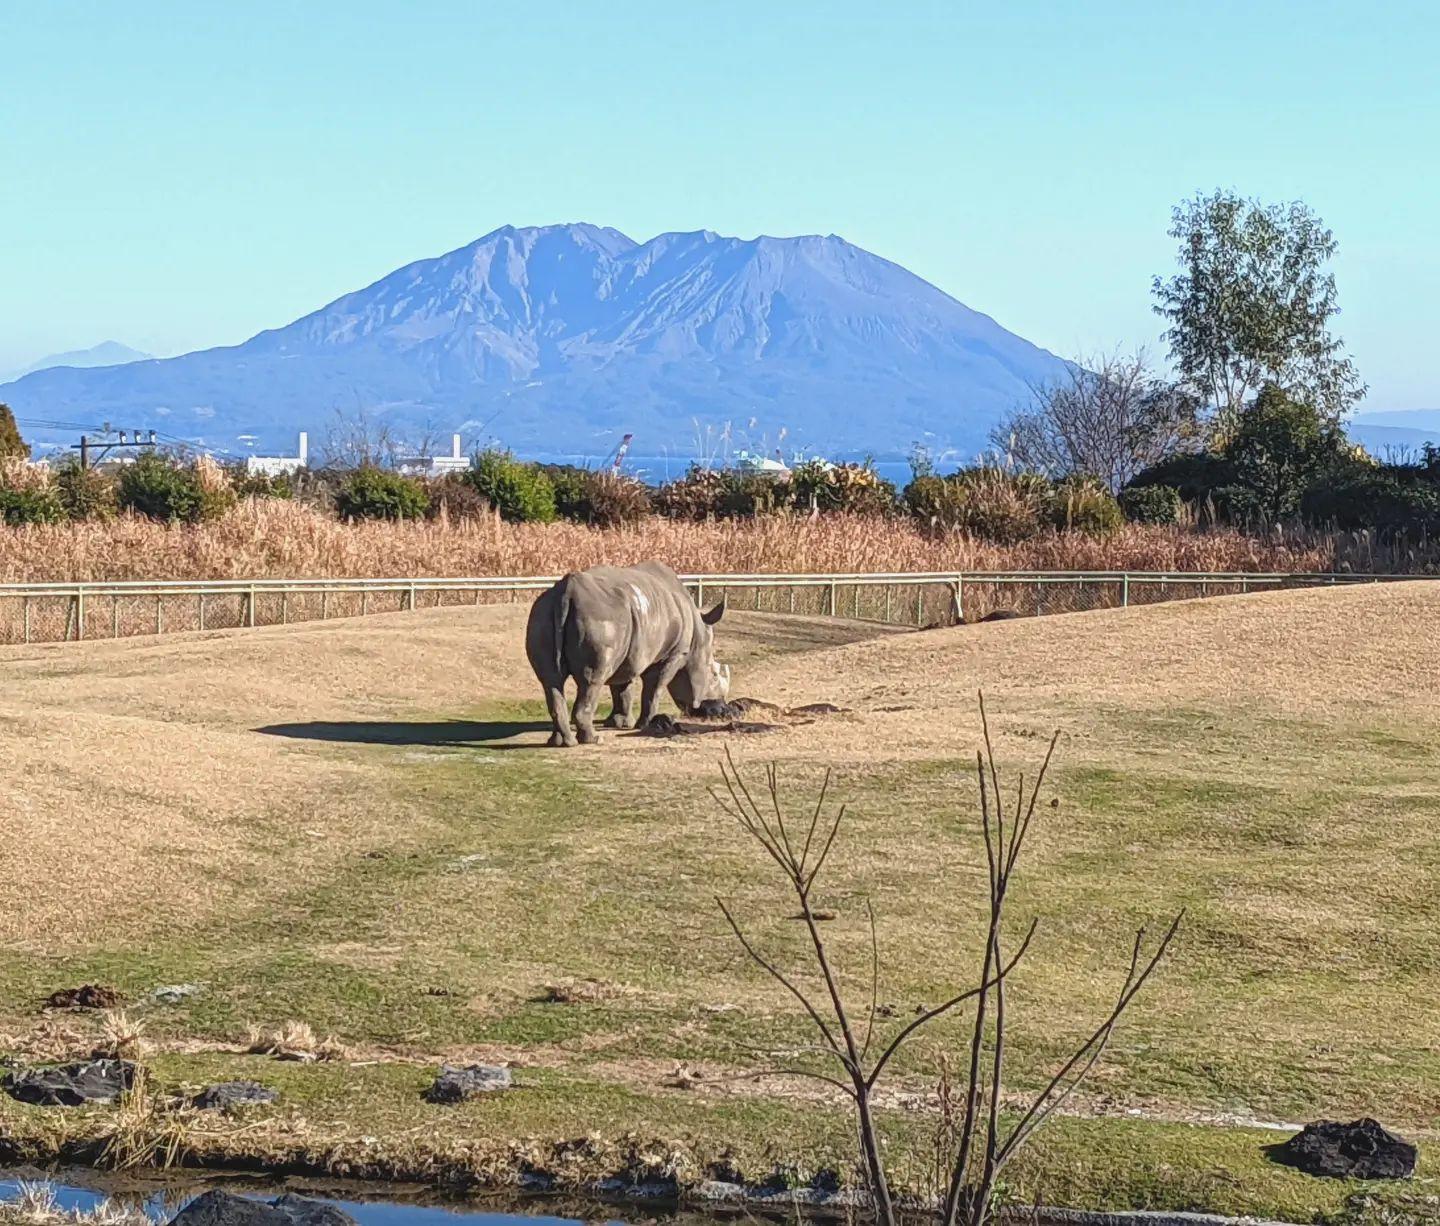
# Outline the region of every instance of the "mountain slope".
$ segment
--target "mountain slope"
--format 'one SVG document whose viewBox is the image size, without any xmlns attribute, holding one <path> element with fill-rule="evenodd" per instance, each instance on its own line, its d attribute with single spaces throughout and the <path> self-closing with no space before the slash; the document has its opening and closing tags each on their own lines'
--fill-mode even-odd
<svg viewBox="0 0 1440 1226">
<path fill-rule="evenodd" d="M 244 344 L 103 371 L 40 371 L 0 390 L 26 417 L 119 418 L 220 444 L 242 432 L 278 445 L 302 427 L 362 409 L 404 431 L 426 426 L 490 433 L 525 451 L 555 453 L 604 450 L 624 431 L 635 431 L 644 449 L 687 449 L 699 425 L 745 432 L 819 450 L 904 450 L 914 439 L 978 449 L 996 418 L 1061 369 L 1062 362 L 906 270 L 832 236 L 741 240 L 704 232 L 660 235 L 642 245 L 611 228 L 569 225 L 519 229 L 506 226 L 454 252 L 407 266 L 282 328 L 261 333 Z"/>
</svg>

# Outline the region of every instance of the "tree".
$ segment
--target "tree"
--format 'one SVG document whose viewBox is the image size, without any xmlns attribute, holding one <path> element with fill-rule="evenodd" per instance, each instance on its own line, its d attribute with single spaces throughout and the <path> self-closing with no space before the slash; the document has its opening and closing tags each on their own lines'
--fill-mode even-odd
<svg viewBox="0 0 1440 1226">
<path fill-rule="evenodd" d="M 1327 418 L 1336 422 L 1365 392 L 1356 370 L 1327 326 L 1338 311 L 1334 278 L 1324 267 L 1338 248 L 1332 233 L 1304 203 L 1266 204 L 1221 189 L 1176 207 L 1169 235 L 1178 240 L 1179 275 L 1154 280 L 1155 309 L 1170 325 L 1165 335 L 1174 365 L 1183 380 L 1215 408 L 1221 433 L 1233 428 L 1247 401 L 1269 381 L 1315 406 Z"/>
<path fill-rule="evenodd" d="M 1273 523 L 1296 515 L 1305 491 L 1344 457 L 1346 444 L 1341 428 L 1313 406 L 1289 395 L 1275 383 L 1265 384 L 1251 406 L 1244 412 L 1224 449 L 1224 458 L 1229 462 L 1238 491 L 1234 488 L 1226 494 L 1233 509 L 1255 511 Z"/>
<path fill-rule="evenodd" d="M 1143 352 L 1130 356 L 1102 355 L 1073 362 L 1059 382 L 1033 387 L 1033 404 L 1012 414 L 992 431 L 991 442 L 1021 467 L 1057 479 L 1073 476 L 1095 478 L 1114 492 L 1125 486 L 1136 474 L 1187 444 L 1199 434 L 1197 398 L 1153 374 Z"/>
<path fill-rule="evenodd" d="M 0 402 L 0 457 L 18 457 L 29 460 L 31 453 L 30 448 L 22 439 L 13 413 L 8 405 Z"/>
</svg>

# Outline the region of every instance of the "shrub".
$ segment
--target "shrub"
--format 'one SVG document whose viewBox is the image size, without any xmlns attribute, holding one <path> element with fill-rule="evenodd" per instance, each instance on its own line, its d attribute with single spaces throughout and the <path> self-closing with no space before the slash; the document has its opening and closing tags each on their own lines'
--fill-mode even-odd
<svg viewBox="0 0 1440 1226">
<path fill-rule="evenodd" d="M 1057 484 L 1052 491 L 1049 508 L 1049 517 L 1052 524 L 1062 530 L 1083 532 L 1095 535 L 1107 535 L 1118 530 L 1124 522 L 1124 516 L 1116 499 L 1101 483 L 1092 479 L 1071 477 Z"/>
<path fill-rule="evenodd" d="M 1180 523 L 1183 510 L 1183 502 L 1179 492 L 1174 487 L 1163 484 L 1132 486 L 1120 492 L 1118 504 L 1126 519 L 1135 523 L 1157 525 L 1174 525 Z"/>
<path fill-rule="evenodd" d="M 203 458 L 188 468 L 161 454 L 147 451 L 122 470 L 117 483 L 116 500 L 119 507 L 160 521 L 197 523 L 218 517 L 234 503 L 234 496 L 217 465 Z"/>
<path fill-rule="evenodd" d="M 669 518 L 701 520 L 711 517 L 726 518 L 747 518 L 785 509 L 793 503 L 793 487 L 790 480 L 768 474 L 735 470 L 705 469 L 695 464 L 680 480 L 661 486 L 651 501 L 655 510 Z"/>
<path fill-rule="evenodd" d="M 452 523 L 477 522 L 491 514 L 491 504 L 471 483 L 465 474 L 452 473 L 430 483 L 428 490 L 430 502 L 426 517 L 431 520 L 442 520 Z"/>
<path fill-rule="evenodd" d="M 613 526 L 637 522 L 652 511 L 650 491 L 639 480 L 608 470 L 593 470 L 567 466 L 545 466 L 543 470 L 551 480 L 555 495 L 556 510 L 560 518 L 598 526 Z"/>
<path fill-rule="evenodd" d="M 1413 532 L 1440 532 L 1440 488 L 1426 480 L 1406 480 L 1394 470 L 1379 469 L 1371 471 L 1359 471 L 1315 483 L 1303 495 L 1300 509 L 1304 519 L 1316 525 L 1350 530 L 1372 529 Z"/>
<path fill-rule="evenodd" d="M 507 520 L 513 522 L 552 522 L 556 517 L 555 489 L 550 479 L 537 465 L 523 463 L 507 452 L 491 450 L 479 454 L 466 476 L 473 486 Z"/>
<path fill-rule="evenodd" d="M 1175 490 L 1183 502 L 1201 502 L 1219 489 L 1234 483 L 1234 474 L 1231 465 L 1222 457 L 1206 452 L 1187 452 L 1173 455 L 1144 470 L 1128 483 L 1126 490 L 1147 488 L 1159 485 L 1168 486 Z"/>
<path fill-rule="evenodd" d="M 237 465 L 227 470 L 227 479 L 237 499 L 264 498 L 294 499 L 296 490 L 296 482 L 291 474 L 270 475 L 257 472 L 249 472 L 243 466 Z"/>
<path fill-rule="evenodd" d="M 421 482 L 392 471 L 366 465 L 353 471 L 338 488 L 335 501 L 337 513 L 345 520 L 406 520 L 420 518 L 426 513 L 430 503 L 429 495 Z"/>
<path fill-rule="evenodd" d="M 934 525 L 961 531 L 999 543 L 1015 543 L 1040 533 L 1053 505 L 1054 492 L 1048 480 L 1036 474 L 1015 472 L 996 465 L 982 465 L 944 478 L 918 477 L 907 487 L 905 498 L 907 506 Z"/>
<path fill-rule="evenodd" d="M 819 460 L 809 460 L 795 466 L 788 481 L 790 500 L 796 508 L 804 510 L 814 507 L 823 512 L 837 511 L 860 514 L 887 513 L 894 510 L 896 502 L 895 486 L 876 474 L 873 463 L 831 465 Z"/>
<path fill-rule="evenodd" d="M 65 511 L 54 490 L 47 488 L 16 489 L 0 486 L 0 523 L 10 526 L 37 524 L 60 523 L 66 519 Z"/>
</svg>

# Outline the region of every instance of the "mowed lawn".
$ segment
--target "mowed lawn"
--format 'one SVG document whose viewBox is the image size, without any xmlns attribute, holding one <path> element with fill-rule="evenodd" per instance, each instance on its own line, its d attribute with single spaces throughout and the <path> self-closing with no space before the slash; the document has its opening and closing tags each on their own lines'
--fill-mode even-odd
<svg viewBox="0 0 1440 1226">
<path fill-rule="evenodd" d="M 892 1027 L 975 977 L 984 887 L 973 769 L 982 688 L 1007 786 L 1034 775 L 1053 729 L 1062 739 L 1014 899 L 1016 928 L 1039 916 L 1037 942 L 1012 984 L 1009 1083 L 1018 1100 L 1043 1082 L 1108 1008 L 1136 929 L 1187 912 L 1181 937 L 1087 1086 L 1015 1175 L 1013 1194 L 1093 1207 L 1196 1207 L 1310 1218 L 1339 1211 L 1356 1189 L 1306 1178 L 1265 1161 L 1266 1123 L 1367 1115 L 1426 1139 L 1440 1104 L 1437 882 L 1440 878 L 1439 585 L 1422 583 L 1286 592 L 913 633 L 847 623 L 732 613 L 716 633 L 740 693 L 791 706 L 823 700 L 851 709 L 763 737 L 707 736 L 661 741 L 612 734 L 596 749 L 546 751 L 540 696 L 523 658 L 523 609 L 494 607 L 175 639 L 0 650 L 0 759 L 6 763 L 0 878 L 0 1048 L 30 1058 L 80 1050 L 101 1031 L 97 1017 L 39 1014 L 49 992 L 84 982 L 112 983 L 132 999 L 162 1081 L 250 1075 L 286 1090 L 274 1128 L 317 1145 L 421 1132 L 436 1144 L 633 1133 L 746 1165 L 842 1163 L 850 1145 L 843 1114 L 811 1084 L 757 1076 L 771 1062 L 754 1051 L 809 1039 L 797 1007 L 745 959 L 714 901 L 725 897 L 757 942 L 788 966 L 801 966 L 803 933 L 765 858 L 709 797 L 726 747 L 748 773 L 774 759 L 797 820 L 828 767 L 848 814 L 817 899 L 858 1013 L 869 1003 L 868 901 L 875 911 L 881 957 L 879 1027 Z M 938 1061 L 961 1062 L 959 1027 L 937 1028 L 893 1066 L 890 1120 L 902 1183 L 925 1186 Z M 418 1099 L 436 1061 L 511 1060 L 521 1088 L 511 1096 L 448 1112 Z M 341 1042 L 349 1060 L 297 1067 L 242 1054 L 248 1030 L 293 1020 Z M 27 1136 L 54 1116 L 4 1102 L 0 1127 Z M 177 1006 L 146 1000 L 155 987 L 182 982 L 204 990 Z"/>
</svg>

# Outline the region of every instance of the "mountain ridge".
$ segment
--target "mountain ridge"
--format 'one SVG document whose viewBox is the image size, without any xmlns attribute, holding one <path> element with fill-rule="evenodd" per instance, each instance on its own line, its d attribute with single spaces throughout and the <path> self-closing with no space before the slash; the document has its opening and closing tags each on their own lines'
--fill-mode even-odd
<svg viewBox="0 0 1440 1226">
<path fill-rule="evenodd" d="M 476 428 L 491 420 L 501 441 L 530 452 L 604 449 L 625 432 L 639 433 L 650 449 L 683 447 L 699 429 L 731 423 L 816 450 L 902 449 L 919 438 L 941 446 L 981 446 L 998 416 L 1027 398 L 1031 386 L 1063 373 L 1065 363 L 902 267 L 833 236 L 729 238 L 712 231 L 668 232 L 640 242 L 615 229 L 583 222 L 536 227 L 501 226 L 450 252 L 409 263 L 280 327 L 265 330 L 240 343 L 103 371 L 49 370 L 6 384 L 0 394 L 31 418 L 92 416 L 139 421 L 212 444 L 250 433 L 271 447 L 340 413 L 363 409 L 399 430 Z"/>
</svg>

